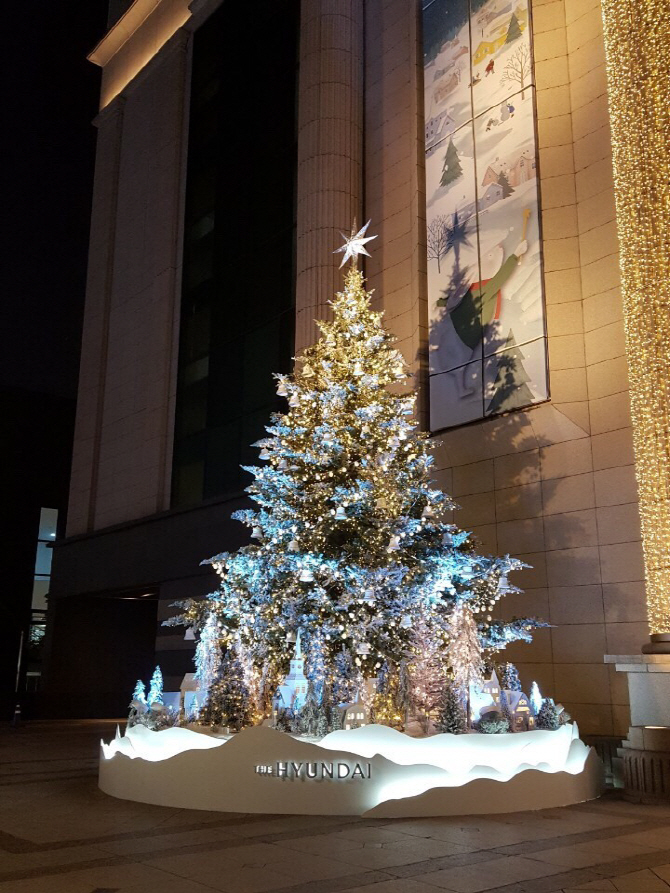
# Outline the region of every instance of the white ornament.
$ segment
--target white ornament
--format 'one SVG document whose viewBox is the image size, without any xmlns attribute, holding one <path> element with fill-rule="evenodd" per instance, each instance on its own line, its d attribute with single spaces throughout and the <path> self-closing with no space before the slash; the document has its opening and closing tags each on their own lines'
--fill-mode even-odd
<svg viewBox="0 0 670 893">
<path fill-rule="evenodd" d="M 358 644 L 356 649 L 357 653 L 361 655 L 366 656 L 370 653 L 370 646 L 367 642 L 363 642 Z"/>
<path fill-rule="evenodd" d="M 309 568 L 303 568 L 299 576 L 299 582 L 311 582 L 314 580 L 314 576 L 312 572 Z"/>
<path fill-rule="evenodd" d="M 401 628 L 411 628 L 412 624 L 412 620 L 410 615 L 405 614 L 401 619 L 400 624 Z"/>
<path fill-rule="evenodd" d="M 299 406 L 300 404 L 300 400 L 297 394 L 293 393 L 289 401 L 289 406 L 294 408 Z"/>
<path fill-rule="evenodd" d="M 270 458 L 271 457 L 271 453 L 265 448 L 263 448 L 259 454 L 259 458 L 266 460 Z"/>
<path fill-rule="evenodd" d="M 299 551 L 299 545 L 297 541 L 295 540 L 291 540 L 288 544 L 288 550 L 292 552 L 295 552 Z"/>
<path fill-rule="evenodd" d="M 288 396 L 288 393 L 286 389 L 285 382 L 281 380 L 277 388 L 277 395 L 280 396 L 284 397 Z"/>
<path fill-rule="evenodd" d="M 305 363 L 302 370 L 302 374 L 306 377 L 311 377 L 315 374 L 313 370 L 309 364 Z"/>
<path fill-rule="evenodd" d="M 360 362 L 356 361 L 353 368 L 352 374 L 355 376 L 360 376 L 364 374 L 364 370 Z"/>
<path fill-rule="evenodd" d="M 253 529 L 251 534 L 252 538 L 261 539 L 262 537 L 262 530 L 259 526 L 255 526 Z"/>
<path fill-rule="evenodd" d="M 442 540 L 442 545 L 449 546 L 453 545 L 453 535 L 449 532 L 444 532 Z"/>
<path fill-rule="evenodd" d="M 425 518 L 431 517 L 435 515 L 433 508 L 430 504 L 427 504 L 424 508 L 422 512 L 422 517 Z"/>
<path fill-rule="evenodd" d="M 356 261 L 358 255 L 362 254 L 370 256 L 364 245 L 378 236 L 364 237 L 368 227 L 371 221 L 370 220 L 357 232 L 355 232 L 355 226 L 352 228 L 352 232 L 350 237 L 340 233 L 346 243 L 332 253 L 344 253 L 343 259 L 340 265 L 340 269 L 350 259 Z"/>
<path fill-rule="evenodd" d="M 502 575 L 498 582 L 498 592 L 502 594 L 509 592 L 513 589 L 512 588 L 506 575 Z"/>
<path fill-rule="evenodd" d="M 340 505 L 335 513 L 335 520 L 347 520 L 347 515 L 343 507 Z"/>
<path fill-rule="evenodd" d="M 387 551 L 391 552 L 392 551 L 398 551 L 400 544 L 400 537 L 396 535 L 392 536 L 388 548 L 387 546 Z"/>
<path fill-rule="evenodd" d="M 373 589 L 368 589 L 364 591 L 364 601 L 369 604 L 375 604 L 375 593 Z"/>
<path fill-rule="evenodd" d="M 286 634 L 286 641 L 289 643 L 295 643 L 297 638 L 296 633 L 292 631 L 291 631 Z"/>
</svg>

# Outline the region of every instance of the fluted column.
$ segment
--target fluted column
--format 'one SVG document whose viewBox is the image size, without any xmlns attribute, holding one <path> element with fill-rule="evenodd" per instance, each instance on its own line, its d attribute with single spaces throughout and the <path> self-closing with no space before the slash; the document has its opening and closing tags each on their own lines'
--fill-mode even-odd
<svg viewBox="0 0 670 893">
<path fill-rule="evenodd" d="M 348 231 L 355 216 L 361 225 L 362 202 L 363 90 L 363 0 L 301 0 L 300 59 L 298 100 L 297 261 L 296 304 L 296 353 L 311 345 L 318 336 L 314 320 L 329 317 L 328 302 L 340 287 L 342 279 L 337 269 L 340 257 L 331 253 L 340 243 L 339 230 Z"/>
<path fill-rule="evenodd" d="M 637 477 L 644 552 L 650 632 L 670 639 L 670 534 L 670 156 L 667 149 L 670 141 L 670 0 L 602 0 L 606 52 L 622 288 Z"/>
</svg>

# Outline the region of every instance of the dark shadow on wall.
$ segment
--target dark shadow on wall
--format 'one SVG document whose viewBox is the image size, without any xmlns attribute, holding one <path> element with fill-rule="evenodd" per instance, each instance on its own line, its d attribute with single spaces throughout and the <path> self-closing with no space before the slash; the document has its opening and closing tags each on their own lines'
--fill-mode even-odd
<svg viewBox="0 0 670 893">
<path fill-rule="evenodd" d="M 71 596 L 58 599 L 54 605 L 53 630 L 61 646 L 53 653 L 49 674 L 49 685 L 40 705 L 40 716 L 64 718 L 106 718 L 127 716 L 130 697 L 137 679 L 148 681 L 153 671 L 157 614 L 157 600 L 153 594 L 146 596 L 126 594 L 116 597 Z M 77 682 L 76 689 L 71 685 L 74 678 Z"/>
<path fill-rule="evenodd" d="M 561 650 L 565 627 L 571 624 L 604 622 L 604 612 L 599 620 L 580 620 L 579 592 L 574 592 L 574 614 L 550 600 L 550 586 L 569 589 L 592 580 L 590 562 L 571 553 L 569 568 L 547 570 L 547 553 L 596 545 L 583 513 L 576 511 L 551 514 L 545 510 L 552 505 L 561 477 L 545 479 L 542 474 L 540 449 L 551 444 L 550 438 L 543 438 L 533 425 L 533 414 L 560 413 L 560 408 L 544 404 L 528 407 L 524 392 L 526 377 L 518 351 L 502 349 L 498 356 L 494 411 L 501 413 L 436 434 L 434 439 L 436 459 L 442 448 L 445 454 L 439 466 L 447 469 L 490 459 L 494 462 L 514 456 L 514 470 L 509 480 L 492 482 L 461 497 L 464 504 L 490 494 L 495 503 L 493 514 L 485 521 L 475 520 L 476 509 L 453 512 L 453 523 L 462 529 L 475 531 L 473 538 L 478 550 L 485 554 L 511 554 L 532 566 L 511 575 L 510 582 L 523 591 L 502 598 L 491 613 L 494 618 L 510 620 L 516 617 L 534 616 L 553 624 L 555 628 L 534 630 L 532 643 L 513 643 L 492 658 L 499 662 L 511 661 L 517 665 L 526 692 L 535 679 L 544 694 L 562 702 L 578 721 L 582 710 L 579 691 L 565 683 L 559 667 L 576 663 Z M 459 431 L 480 438 L 484 448 L 468 459 L 455 463 L 450 453 L 459 438 Z M 477 535 L 477 528 L 491 527 L 491 533 L 483 543 Z M 500 525 L 517 524 L 513 534 L 508 526 L 503 542 Z M 609 692 L 604 691 L 601 703 L 609 702 Z M 452 498 L 459 504 L 459 495 Z M 533 499 L 528 497 L 533 487 Z"/>
</svg>

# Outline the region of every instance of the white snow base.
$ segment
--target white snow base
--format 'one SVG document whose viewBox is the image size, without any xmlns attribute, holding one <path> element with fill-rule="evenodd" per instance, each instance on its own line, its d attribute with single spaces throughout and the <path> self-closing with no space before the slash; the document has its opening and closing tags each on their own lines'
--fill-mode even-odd
<svg viewBox="0 0 670 893">
<path fill-rule="evenodd" d="M 602 789 L 602 766 L 594 752 L 580 741 L 576 725 L 568 724 L 555 731 L 537 731 L 498 735 L 439 735 L 418 740 L 386 727 L 373 725 L 329 734 L 316 745 L 266 727 L 253 727 L 222 741 L 184 728 L 154 732 L 136 726 L 101 748 L 99 782 L 101 790 L 118 798 L 166 806 L 229 812 L 281 814 L 360 815 L 383 817 L 491 814 L 564 806 L 598 797 Z"/>
</svg>

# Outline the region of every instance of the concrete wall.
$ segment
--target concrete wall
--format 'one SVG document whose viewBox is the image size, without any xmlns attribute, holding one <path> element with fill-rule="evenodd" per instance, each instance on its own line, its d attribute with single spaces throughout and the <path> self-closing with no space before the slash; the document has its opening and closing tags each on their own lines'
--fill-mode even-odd
<svg viewBox="0 0 670 893">
<path fill-rule="evenodd" d="M 454 523 L 473 531 L 487 551 L 517 555 L 534 567 L 516 576 L 525 593 L 500 605 L 504 616 L 537 614 L 555 625 L 536 634 L 532 645 L 516 645 L 507 650 L 527 685 L 533 679 L 567 706 L 586 734 L 625 734 L 628 726 L 626 686 L 602 660 L 605 653 L 636 652 L 647 636 L 642 563 L 622 318 L 601 18 L 599 0 L 534 0 L 533 11 L 551 402 L 526 411 L 448 431 L 437 438 L 437 481 L 461 504 Z M 421 57 L 415 9 L 402 0 L 367 0 L 365 216 L 371 216 L 381 237 L 366 271 L 406 358 L 422 382 L 426 338 L 422 114 L 418 63 Z"/>
<path fill-rule="evenodd" d="M 68 527 L 68 535 L 78 534 L 153 514 L 169 505 L 169 489 L 180 276 L 184 124 L 187 71 L 186 42 L 181 31 L 131 86 L 100 114 L 90 253 Z"/>
</svg>

